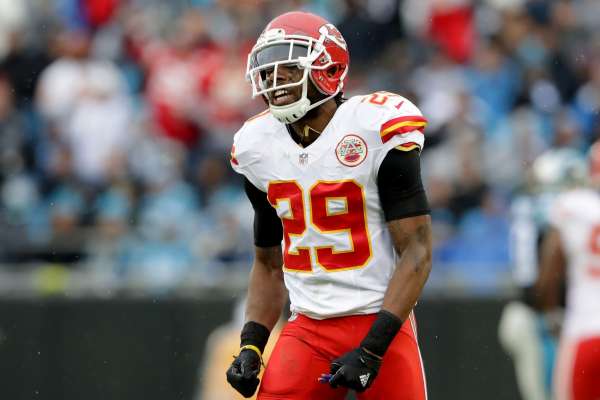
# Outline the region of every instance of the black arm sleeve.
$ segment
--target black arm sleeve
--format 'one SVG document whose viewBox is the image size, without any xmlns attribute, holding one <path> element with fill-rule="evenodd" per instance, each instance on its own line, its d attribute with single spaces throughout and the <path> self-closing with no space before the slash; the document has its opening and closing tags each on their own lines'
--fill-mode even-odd
<svg viewBox="0 0 600 400">
<path fill-rule="evenodd" d="M 244 177 L 244 185 L 245 191 L 253 207 L 255 213 L 254 220 L 254 244 L 258 247 L 271 247 L 280 245 L 283 237 L 282 223 L 275 210 L 268 201 L 266 193 L 257 188 L 248 180 Z"/>
<path fill-rule="evenodd" d="M 381 204 L 386 221 L 426 214 L 430 213 L 429 206 L 421 178 L 420 169 L 420 159 L 418 150 L 406 152 L 398 150 L 390 150 L 380 166 L 377 178 L 378 190 Z"/>
</svg>

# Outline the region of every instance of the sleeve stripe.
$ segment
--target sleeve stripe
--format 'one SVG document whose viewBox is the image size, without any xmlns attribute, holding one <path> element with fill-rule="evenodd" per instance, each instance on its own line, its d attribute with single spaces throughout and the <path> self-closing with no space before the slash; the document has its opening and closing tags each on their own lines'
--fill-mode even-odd
<svg viewBox="0 0 600 400">
<path fill-rule="evenodd" d="M 383 126 L 379 134 L 383 137 L 389 133 L 397 130 L 401 130 L 404 132 L 421 128 L 421 130 L 427 125 L 427 121 L 421 121 L 409 120 L 407 121 L 398 122 L 385 128 Z M 407 127 L 412 129 L 405 130 Z"/>
<path fill-rule="evenodd" d="M 382 141 L 385 143 L 397 134 L 401 134 L 416 131 L 423 133 L 424 128 L 428 124 L 425 122 L 417 122 L 419 123 L 411 122 L 401 123 L 396 126 L 393 126 L 391 130 L 381 134 Z"/>
<path fill-rule="evenodd" d="M 414 149 L 420 149 L 420 147 L 417 143 L 413 142 L 406 142 L 408 143 L 404 143 L 395 147 L 395 149 L 402 151 L 410 151 Z"/>
<path fill-rule="evenodd" d="M 394 125 L 386 129 L 381 131 L 380 136 L 384 137 L 390 133 L 399 131 L 402 132 L 408 132 L 414 130 L 418 130 L 422 131 L 428 123 L 426 122 L 407 121 L 405 122 L 401 122 Z"/>
<path fill-rule="evenodd" d="M 382 135 L 386 133 L 391 128 L 397 124 L 403 122 L 411 121 L 412 122 L 422 122 L 426 124 L 428 122 L 427 121 L 424 117 L 420 116 L 404 116 L 402 117 L 394 118 L 382 124 L 381 129 L 380 131 Z"/>
</svg>

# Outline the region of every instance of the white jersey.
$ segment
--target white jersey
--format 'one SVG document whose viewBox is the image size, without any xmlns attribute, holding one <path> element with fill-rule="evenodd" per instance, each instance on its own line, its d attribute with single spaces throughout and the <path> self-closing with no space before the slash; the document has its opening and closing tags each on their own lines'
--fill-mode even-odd
<svg viewBox="0 0 600 400">
<path fill-rule="evenodd" d="M 570 337 L 581 337 L 593 335 L 600 335 L 600 195 L 594 191 L 587 189 L 579 189 L 567 192 L 557 197 L 550 213 L 550 224 L 560 232 L 561 240 L 567 261 L 568 274 L 567 305 L 563 335 Z"/>
<path fill-rule="evenodd" d="M 247 121 L 235 135 L 231 162 L 234 169 L 266 194 L 283 223 L 284 280 L 289 293 L 292 311 L 319 319 L 337 316 L 374 313 L 380 310 L 388 283 L 395 268 L 395 254 L 380 204 L 376 182 L 379 167 L 387 153 L 394 148 L 407 150 L 424 147 L 423 132 L 426 122 L 418 108 L 401 96 L 385 92 L 378 92 L 370 95 L 353 97 L 341 105 L 325 129 L 313 143 L 304 149 L 293 141 L 284 124 L 280 123 L 267 111 Z"/>
</svg>

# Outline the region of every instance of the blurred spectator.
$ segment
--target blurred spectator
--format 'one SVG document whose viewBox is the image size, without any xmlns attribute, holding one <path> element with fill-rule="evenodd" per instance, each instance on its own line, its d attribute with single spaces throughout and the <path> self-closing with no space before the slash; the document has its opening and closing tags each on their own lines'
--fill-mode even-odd
<svg viewBox="0 0 600 400">
<path fill-rule="evenodd" d="M 109 21 L 113 16 L 116 11 L 118 6 L 122 2 L 119 0 L 57 0 L 55 4 L 57 15 L 61 18 L 61 22 L 70 29 L 82 29 L 91 30 L 96 29 Z"/>
<path fill-rule="evenodd" d="M 50 134 L 56 136 L 69 147 L 73 157 L 75 176 L 89 184 L 101 184 L 105 180 L 108 160 L 114 153 L 126 151 L 133 138 L 128 134 L 132 116 L 132 111 L 127 97 L 125 85 L 118 69 L 109 60 L 95 60 L 90 56 L 91 37 L 80 31 L 72 31 L 59 34 L 58 39 L 59 58 L 50 65 L 43 73 L 38 86 L 38 107 L 48 122 Z"/>
<path fill-rule="evenodd" d="M 198 164 L 196 172 L 196 181 L 205 209 L 202 220 L 202 227 L 203 231 L 198 238 L 198 250 L 209 259 L 225 263 L 233 263 L 250 260 L 253 249 L 248 245 L 247 237 L 252 234 L 252 209 L 240 185 L 236 181 L 232 181 L 227 159 L 220 154 L 216 156 L 207 156 Z"/>
<path fill-rule="evenodd" d="M 44 47 L 46 40 L 34 47 L 29 44 L 24 30 L 13 30 L 7 37 L 7 47 L 5 56 L 0 58 L 0 74 L 5 75 L 13 87 L 16 104 L 21 108 L 29 111 L 29 107 L 33 101 L 35 90 L 39 76 L 50 60 L 48 55 Z"/>
<path fill-rule="evenodd" d="M 4 257 L 13 257 L 7 255 L 23 249 L 23 237 L 29 236 L 28 230 L 35 226 L 35 216 L 40 200 L 38 187 L 28 170 L 32 160 L 32 144 L 27 134 L 28 130 L 25 117 L 14 102 L 14 90 L 6 76 L 0 75 L 0 225 L 4 228 L 0 232 L 0 241 L 3 245 Z"/>
<path fill-rule="evenodd" d="M 135 199 L 135 189 L 133 183 L 128 179 L 127 172 L 126 160 L 116 156 L 110 161 L 108 183 L 97 196 L 93 204 L 93 220 L 91 236 L 86 247 L 87 258 L 86 265 L 93 270 L 98 278 L 106 277 L 112 280 L 119 272 L 119 267 L 123 261 L 126 249 L 125 244 L 133 223 Z"/>
<path fill-rule="evenodd" d="M 480 43 L 475 52 L 472 64 L 466 71 L 467 89 L 478 103 L 478 107 L 483 119 L 485 133 L 490 136 L 495 134 L 499 125 L 515 104 L 520 86 L 520 71 L 512 60 L 508 58 L 500 43 L 494 38 Z"/>
<path fill-rule="evenodd" d="M 447 56 L 457 62 L 464 62 L 470 59 L 473 51 L 475 38 L 474 25 L 474 14 L 471 1 L 465 0 L 456 0 L 452 1 L 434 3 L 430 17 L 430 23 L 428 31 L 428 36 L 433 43 L 436 43 L 443 49 Z"/>
<path fill-rule="evenodd" d="M 129 35 L 129 48 L 133 56 L 145 67 L 147 74 L 147 88 L 146 93 L 153 117 L 161 133 L 190 147 L 195 147 L 205 134 L 211 117 L 210 100 L 206 99 L 213 74 L 223 63 L 222 49 L 208 36 L 206 22 L 202 13 L 189 10 L 178 19 L 168 41 L 158 40 L 150 37 L 132 20 Z"/>
<path fill-rule="evenodd" d="M 87 200 L 85 191 L 75 177 L 72 155 L 68 148 L 62 147 L 56 153 L 52 163 L 48 191 L 45 201 L 44 209 L 48 224 L 48 232 L 49 236 L 45 239 L 49 255 L 45 256 L 55 261 L 73 262 L 82 260 L 86 238 L 81 228 L 87 211 L 86 206 Z"/>
<path fill-rule="evenodd" d="M 590 55 L 590 59 L 588 65 L 588 79 L 577 89 L 574 101 L 574 109 L 581 124 L 588 143 L 592 142 L 598 138 L 595 129 L 600 123 L 600 48 L 598 48 L 595 54 Z"/>
<path fill-rule="evenodd" d="M 136 284 L 161 293 L 172 289 L 181 282 L 195 263 L 190 242 L 199 219 L 199 204 L 196 194 L 190 185 L 183 180 L 184 148 L 176 142 L 166 142 L 160 153 L 155 153 L 158 157 L 153 160 L 157 165 L 156 175 L 147 175 L 142 183 L 144 191 L 139 201 L 138 217 L 135 232 L 130 236 L 124 249 L 125 254 L 122 265 L 122 273 Z"/>
<path fill-rule="evenodd" d="M 420 99 L 420 107 L 428 118 L 428 129 L 434 137 L 433 141 L 428 139 L 428 146 L 436 145 L 441 138 L 440 132 L 445 124 L 455 121 L 461 112 L 474 112 L 470 109 L 462 110 L 470 107 L 469 103 L 470 99 L 464 95 L 466 88 L 466 81 L 462 70 L 458 64 L 452 62 L 439 48 L 435 47 L 431 49 L 427 63 L 415 69 L 412 77 L 411 88 Z M 475 122 L 475 115 L 468 115 L 464 117 L 469 118 Z"/>
<path fill-rule="evenodd" d="M 6 76 L 0 75 L 0 182 L 9 175 L 20 172 L 31 162 L 31 146 L 30 139 L 27 134 L 28 129 L 25 118 L 16 106 L 14 99 L 14 90 Z"/>
<path fill-rule="evenodd" d="M 352 67 L 359 71 L 363 69 L 368 69 L 376 66 L 376 58 L 383 50 L 387 44 L 403 34 L 399 23 L 398 2 L 394 0 L 368 1 L 345 0 L 345 11 L 336 25 L 346 40 L 349 48 L 352 53 Z"/>
<path fill-rule="evenodd" d="M 461 63 L 468 61 L 472 54 L 476 38 L 473 6 L 471 0 L 408 0 L 403 2 L 402 9 L 402 15 L 408 29 L 414 35 L 426 40 L 440 48 L 446 56 L 456 62 Z"/>
<path fill-rule="evenodd" d="M 22 28 L 26 20 L 26 7 L 24 2 L 17 2 L 9 0 L 0 0 L 0 60 L 7 54 L 10 47 L 11 37 L 15 31 L 17 31 Z"/>
<path fill-rule="evenodd" d="M 474 208 L 466 214 L 459 225 L 456 235 L 438 248 L 434 257 L 439 262 L 447 268 L 451 268 L 451 274 L 460 286 L 467 287 L 473 292 L 485 292 L 494 288 L 508 276 L 508 263 L 509 259 L 508 244 L 508 235 L 509 225 L 500 199 L 491 192 L 486 192 L 481 201 L 481 208 Z"/>
</svg>

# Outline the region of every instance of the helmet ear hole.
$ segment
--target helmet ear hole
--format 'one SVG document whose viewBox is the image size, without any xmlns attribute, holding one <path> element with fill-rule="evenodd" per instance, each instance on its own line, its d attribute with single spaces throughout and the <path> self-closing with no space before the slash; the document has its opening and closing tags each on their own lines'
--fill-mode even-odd
<svg viewBox="0 0 600 400">
<path fill-rule="evenodd" d="M 337 65 L 335 65 L 327 69 L 326 73 L 329 78 L 333 78 L 337 73 L 339 69 L 339 66 Z"/>
</svg>

